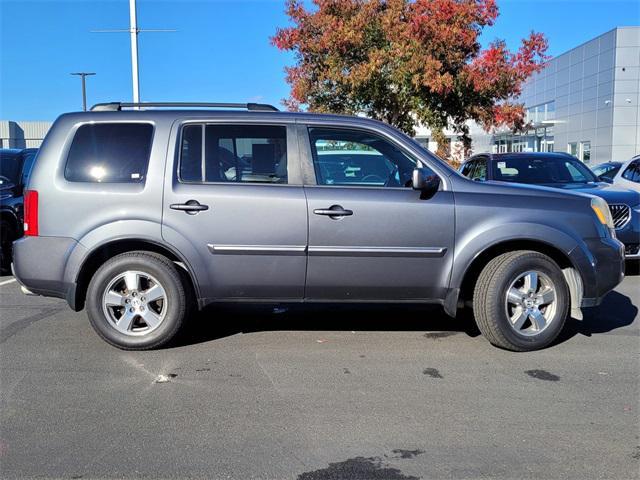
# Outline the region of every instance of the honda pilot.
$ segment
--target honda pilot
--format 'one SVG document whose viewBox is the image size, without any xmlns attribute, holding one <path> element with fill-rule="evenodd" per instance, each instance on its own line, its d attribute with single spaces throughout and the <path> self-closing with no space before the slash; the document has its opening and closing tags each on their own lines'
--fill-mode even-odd
<svg viewBox="0 0 640 480">
<path fill-rule="evenodd" d="M 75 311 L 85 308 L 93 328 L 105 341 L 123 349 L 151 349 L 168 343 L 181 329 L 191 310 L 222 302 L 300 303 L 335 302 L 439 304 L 452 318 L 463 307 L 471 307 L 480 331 L 493 345 L 518 352 L 542 348 L 556 339 L 569 315 L 581 319 L 581 308 L 595 306 L 623 279 L 624 247 L 617 239 L 608 204 L 599 197 L 536 186 L 474 182 L 464 177 L 411 138 L 384 123 L 360 117 L 280 112 L 266 104 L 135 104 L 113 103 L 94 106 L 93 111 L 64 114 L 56 120 L 41 147 L 25 193 L 24 237 L 13 244 L 14 274 L 27 293 L 64 298 Z"/>
</svg>

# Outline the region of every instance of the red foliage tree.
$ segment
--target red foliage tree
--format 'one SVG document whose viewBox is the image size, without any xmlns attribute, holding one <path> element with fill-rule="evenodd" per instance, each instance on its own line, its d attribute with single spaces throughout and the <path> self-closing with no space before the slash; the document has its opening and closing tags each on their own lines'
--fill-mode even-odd
<svg viewBox="0 0 640 480">
<path fill-rule="evenodd" d="M 412 135 L 418 123 L 429 125 L 434 133 L 434 139 L 443 146 L 443 128 L 451 127 L 459 133 L 468 149 L 470 143 L 466 121 L 475 120 L 487 129 L 502 126 L 518 129 L 524 126 L 524 108 L 515 102 L 524 81 L 533 73 L 541 69 L 546 58 L 547 42 L 542 34 L 532 32 L 516 52 L 509 51 L 503 41 L 496 41 L 485 49 L 480 48 L 479 37 L 484 27 L 493 25 L 499 13 L 495 0 L 313 0 L 313 9 L 307 9 L 300 0 L 287 0 L 286 10 L 293 26 L 278 29 L 272 41 L 277 48 L 295 52 L 296 64 L 286 69 L 286 78 L 291 87 L 290 97 L 285 102 L 289 109 L 296 110 L 305 107 L 312 111 L 355 114 L 360 113 L 385 121 Z"/>
</svg>

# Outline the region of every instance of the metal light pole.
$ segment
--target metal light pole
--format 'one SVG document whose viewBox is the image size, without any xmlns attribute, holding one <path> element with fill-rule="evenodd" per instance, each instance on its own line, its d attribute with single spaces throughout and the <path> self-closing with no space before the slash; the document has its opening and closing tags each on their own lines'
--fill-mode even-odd
<svg viewBox="0 0 640 480">
<path fill-rule="evenodd" d="M 131 52 L 132 74 L 133 102 L 138 104 L 139 100 L 139 82 L 138 59 L 138 34 L 137 21 L 136 0 L 130 0 L 129 4 L 130 10 L 130 30 Z"/>
<path fill-rule="evenodd" d="M 76 72 L 70 74 L 76 76 L 81 76 L 82 91 L 83 111 L 87 111 L 86 92 L 86 87 L 85 80 L 86 76 L 91 76 L 96 74 L 92 72 Z"/>
<path fill-rule="evenodd" d="M 134 103 L 138 103 L 140 100 L 138 59 L 138 34 L 141 32 L 175 32 L 175 29 L 139 29 L 137 25 L 137 15 L 136 0 L 129 0 L 130 25 L 129 29 L 110 29 L 92 30 L 93 33 L 115 33 L 126 32 L 130 33 L 131 51 L 132 79 L 132 93 Z"/>
</svg>

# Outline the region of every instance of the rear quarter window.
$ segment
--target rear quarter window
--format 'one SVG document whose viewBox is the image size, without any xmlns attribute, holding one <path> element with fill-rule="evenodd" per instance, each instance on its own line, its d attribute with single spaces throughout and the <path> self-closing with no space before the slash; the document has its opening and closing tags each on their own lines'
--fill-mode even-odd
<svg viewBox="0 0 640 480">
<path fill-rule="evenodd" d="M 146 177 L 148 166 L 153 134 L 153 125 L 141 123 L 101 123 L 82 125 L 77 129 L 68 154 L 64 174 L 66 180 L 73 182 L 117 183 L 143 183 Z"/>
</svg>

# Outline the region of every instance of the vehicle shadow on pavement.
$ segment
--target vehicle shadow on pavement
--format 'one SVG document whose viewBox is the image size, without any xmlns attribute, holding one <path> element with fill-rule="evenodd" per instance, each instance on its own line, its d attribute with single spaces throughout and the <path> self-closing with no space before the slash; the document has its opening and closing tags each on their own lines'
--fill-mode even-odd
<svg viewBox="0 0 640 480">
<path fill-rule="evenodd" d="M 608 294 L 599 307 L 584 310 L 584 318 L 580 321 L 572 318 L 568 319 L 563 331 L 554 344 L 561 343 L 578 334 L 586 336 L 590 336 L 609 332 L 632 324 L 638 313 L 638 307 L 632 303 L 632 299 L 614 290 Z"/>
<path fill-rule="evenodd" d="M 264 331 L 415 331 L 438 338 L 463 333 L 474 338 L 480 334 L 471 317 L 462 311 L 456 319 L 446 316 L 441 307 L 430 305 L 396 305 L 378 304 L 372 305 L 307 304 L 288 306 L 222 305 L 212 306 L 192 315 L 181 336 L 172 346 L 185 346 L 209 341 L 237 334 Z"/>
<path fill-rule="evenodd" d="M 224 304 L 211 306 L 193 314 L 182 334 L 170 347 L 177 347 L 202 343 L 241 333 L 268 331 L 406 331 L 425 332 L 425 336 L 439 338 L 462 333 L 474 338 L 480 334 L 469 310 L 461 310 L 455 319 L 446 315 L 441 307 L 435 305 L 395 304 L 331 304 L 257 305 Z M 569 318 L 562 333 L 551 346 L 560 344 L 579 334 L 587 337 L 612 331 L 632 324 L 638 313 L 638 309 L 633 299 L 617 291 L 613 291 L 607 295 L 599 307 L 584 310 L 584 320 Z M 638 263 L 627 266 L 627 276 L 638 275 Z"/>
</svg>

